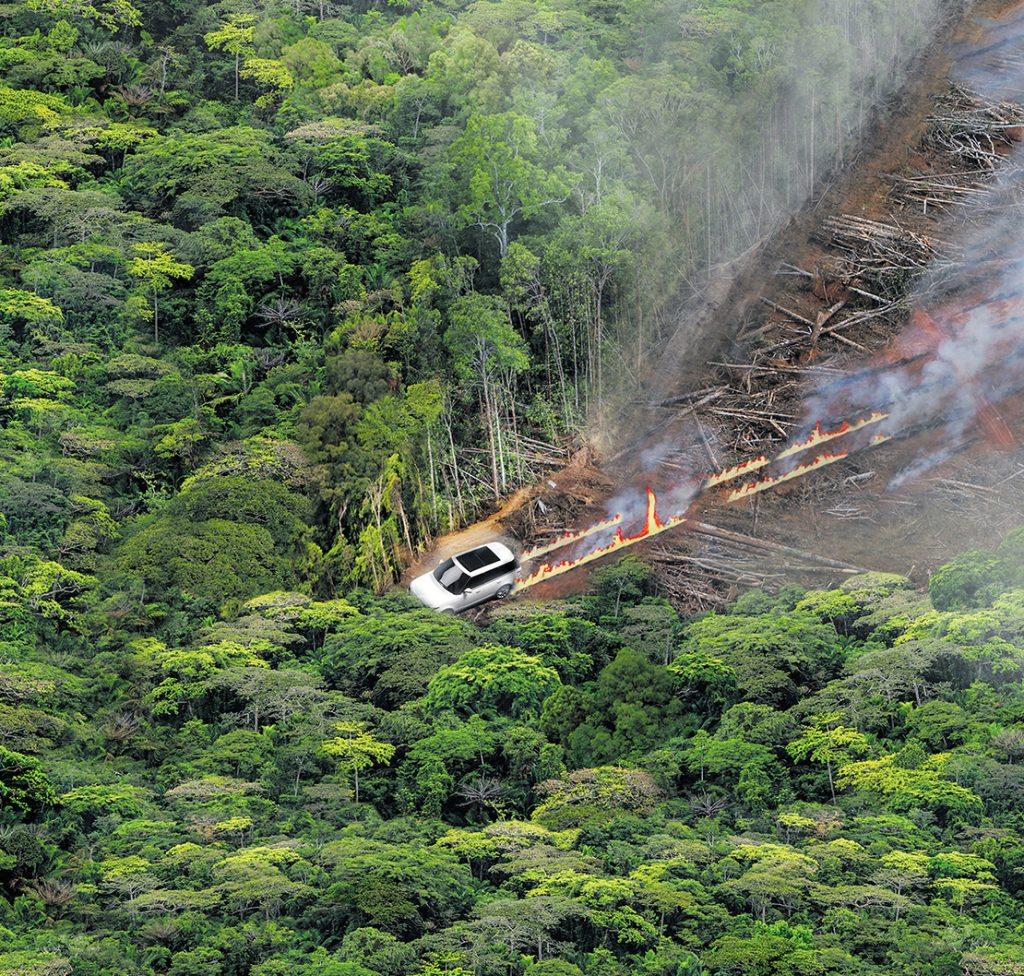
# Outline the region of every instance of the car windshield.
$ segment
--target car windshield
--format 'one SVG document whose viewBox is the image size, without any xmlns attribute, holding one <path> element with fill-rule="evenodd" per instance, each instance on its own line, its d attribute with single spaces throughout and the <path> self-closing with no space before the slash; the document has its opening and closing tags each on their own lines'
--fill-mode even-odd
<svg viewBox="0 0 1024 976">
<path fill-rule="evenodd" d="M 441 563 L 433 573 L 433 577 L 449 592 L 456 595 L 462 594 L 470 582 L 470 577 L 462 571 L 458 565 L 450 558 Z"/>
</svg>

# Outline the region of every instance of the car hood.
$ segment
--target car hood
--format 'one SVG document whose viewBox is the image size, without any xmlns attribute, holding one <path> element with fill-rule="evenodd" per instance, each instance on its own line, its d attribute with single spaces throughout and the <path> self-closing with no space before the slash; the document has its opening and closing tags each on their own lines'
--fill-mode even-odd
<svg viewBox="0 0 1024 976">
<path fill-rule="evenodd" d="M 427 606 L 436 609 L 451 606 L 455 602 L 456 598 L 436 581 L 431 573 L 427 573 L 415 579 L 410 585 L 410 592 Z"/>
</svg>

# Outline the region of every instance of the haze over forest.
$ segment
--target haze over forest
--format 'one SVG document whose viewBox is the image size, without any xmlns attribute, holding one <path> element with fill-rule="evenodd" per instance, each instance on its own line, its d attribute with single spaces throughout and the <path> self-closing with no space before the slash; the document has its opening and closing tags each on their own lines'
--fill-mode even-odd
<svg viewBox="0 0 1024 976">
<path fill-rule="evenodd" d="M 497 0 L 336 4 L 328 0 L 30 0 L 0 3 L 0 976 L 1021 976 L 1024 972 L 1024 764 L 1024 535 L 937 567 L 926 592 L 896 574 L 857 574 L 836 587 L 749 592 L 719 611 L 682 618 L 646 563 L 631 556 L 594 570 L 590 592 L 563 601 L 500 603 L 474 621 L 433 613 L 394 585 L 412 557 L 550 472 L 550 458 L 636 436 L 622 418 L 660 370 L 686 360 L 692 309 L 851 160 L 944 24 L 966 5 L 944 0 Z"/>
</svg>

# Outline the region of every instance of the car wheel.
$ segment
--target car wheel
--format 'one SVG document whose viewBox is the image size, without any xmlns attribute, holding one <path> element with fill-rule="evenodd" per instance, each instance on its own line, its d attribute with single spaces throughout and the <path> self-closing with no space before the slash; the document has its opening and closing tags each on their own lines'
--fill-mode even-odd
<svg viewBox="0 0 1024 976">
<path fill-rule="evenodd" d="M 507 584 L 499 588 L 495 595 L 497 599 L 503 599 L 507 597 L 510 593 L 512 588 L 511 585 Z"/>
<path fill-rule="evenodd" d="M 457 613 L 454 609 L 446 608 L 440 611 L 443 615 L 449 615 L 453 616 Z"/>
</svg>

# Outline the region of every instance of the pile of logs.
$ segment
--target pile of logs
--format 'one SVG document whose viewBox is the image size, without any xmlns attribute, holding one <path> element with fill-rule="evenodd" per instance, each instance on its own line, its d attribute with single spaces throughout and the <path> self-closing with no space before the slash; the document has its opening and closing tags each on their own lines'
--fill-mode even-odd
<svg viewBox="0 0 1024 976">
<path fill-rule="evenodd" d="M 944 172 L 922 172 L 911 175 L 893 175 L 889 177 L 892 184 L 891 200 L 899 206 L 920 206 L 925 215 L 929 207 L 944 209 L 975 202 L 989 193 L 992 174 L 1006 162 L 1007 149 L 1024 136 L 1024 108 L 1011 102 L 988 102 L 963 86 L 954 84 L 936 100 L 936 111 L 928 118 L 928 127 L 922 143 L 922 150 L 938 154 L 945 162 Z"/>
<path fill-rule="evenodd" d="M 911 176 L 895 175 L 888 177 L 893 186 L 889 199 L 901 206 L 920 206 L 926 215 L 930 206 L 945 209 L 974 202 L 989 192 L 989 187 L 985 182 L 971 175 L 957 172 L 941 174 L 922 173 Z"/>
<path fill-rule="evenodd" d="M 993 172 L 1005 158 L 998 148 L 1010 146 L 1024 135 L 1024 113 L 1019 105 L 1007 102 L 988 103 L 963 86 L 953 85 L 937 101 L 936 111 L 929 119 L 924 144 L 926 148 L 940 151 L 954 160 L 956 168 L 965 172 Z"/>
<path fill-rule="evenodd" d="M 676 546 L 662 545 L 651 553 L 658 565 L 660 579 L 673 585 L 673 592 L 685 594 L 695 611 L 719 604 L 721 597 L 706 584 L 755 586 L 778 585 L 794 574 L 823 574 L 827 578 L 865 572 L 863 568 L 826 558 L 819 554 L 728 530 L 699 521 L 689 527 L 691 534 L 699 538 L 701 545 L 695 549 L 683 550 Z M 705 585 L 696 585 L 695 576 Z"/>
<path fill-rule="evenodd" d="M 934 260 L 944 246 L 940 241 L 914 232 L 897 224 L 881 222 L 850 214 L 841 214 L 826 219 L 816 236 L 843 254 L 847 266 L 846 277 L 858 279 L 889 300 L 901 298 L 907 292 L 910 282 L 927 268 L 934 265 Z"/>
<path fill-rule="evenodd" d="M 940 244 L 932 238 L 916 234 L 896 224 L 881 222 L 849 214 L 826 217 L 823 228 L 827 241 L 837 248 L 859 259 L 865 271 L 913 271 L 926 267 L 938 252 Z"/>
<path fill-rule="evenodd" d="M 705 471 L 709 473 L 724 466 L 720 452 L 725 448 L 730 456 L 742 457 L 760 453 L 766 445 L 782 443 L 791 437 L 800 420 L 797 410 L 801 372 L 786 369 L 785 365 L 766 361 L 762 367 L 726 364 L 713 364 L 723 369 L 723 375 L 735 370 L 734 381 L 721 387 L 692 408 L 686 429 L 675 446 L 660 463 L 665 467 L 685 473 Z"/>
</svg>

